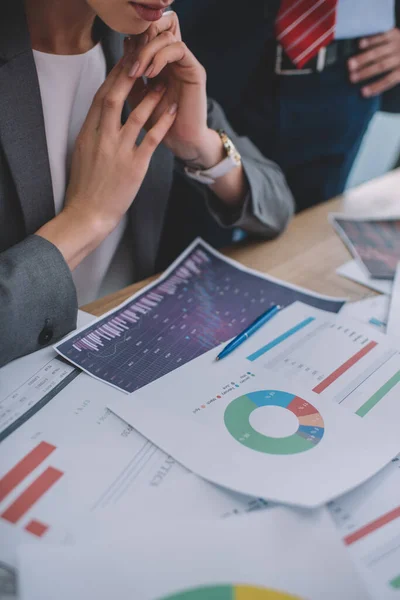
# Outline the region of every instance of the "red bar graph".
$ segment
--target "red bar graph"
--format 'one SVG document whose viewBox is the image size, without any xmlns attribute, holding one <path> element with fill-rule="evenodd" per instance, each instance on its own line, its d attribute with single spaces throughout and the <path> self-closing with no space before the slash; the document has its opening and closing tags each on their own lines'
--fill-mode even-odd
<svg viewBox="0 0 400 600">
<path fill-rule="evenodd" d="M 395 509 L 375 520 L 369 523 L 360 529 L 351 534 L 344 539 L 345 545 L 350 545 L 356 542 L 365 537 L 384 526 L 400 517 L 400 506 Z"/>
<path fill-rule="evenodd" d="M 56 447 L 46 442 L 41 442 L 27 455 L 8 472 L 4 476 L 0 481 L 0 502 L 14 489 L 29 475 L 56 449 Z"/>
<path fill-rule="evenodd" d="M 48 529 L 48 526 L 36 520 L 32 520 L 26 525 L 25 530 L 34 535 L 41 538 Z"/>
<path fill-rule="evenodd" d="M 347 361 L 339 367 L 331 374 L 316 386 L 313 390 L 315 393 L 319 394 L 326 390 L 331 384 L 339 378 L 352 367 L 372 350 L 377 346 L 377 342 L 371 341 L 364 347 Z"/>
<path fill-rule="evenodd" d="M 64 473 L 52 467 L 48 467 L 13 503 L 1 514 L 1 518 L 13 524 L 17 523 L 30 509 L 60 478 Z"/>
</svg>

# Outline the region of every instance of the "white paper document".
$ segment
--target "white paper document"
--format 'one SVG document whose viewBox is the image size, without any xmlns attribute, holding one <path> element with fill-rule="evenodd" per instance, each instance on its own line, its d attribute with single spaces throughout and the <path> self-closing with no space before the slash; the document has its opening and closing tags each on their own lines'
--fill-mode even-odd
<svg viewBox="0 0 400 600">
<path fill-rule="evenodd" d="M 2 441 L 44 406 L 79 374 L 79 370 L 59 358 L 50 346 L 34 353 L 15 360 L 0 369 L 0 442 Z M 78 311 L 77 327 L 82 327 L 91 323 L 96 317 L 82 311 Z"/>
<path fill-rule="evenodd" d="M 373 278 L 369 276 L 356 260 L 352 260 L 339 267 L 336 271 L 338 274 L 344 277 L 381 293 L 390 295 L 394 281 Z"/>
<path fill-rule="evenodd" d="M 400 410 L 398 399 L 400 376 L 400 354 L 392 340 L 364 324 L 297 303 L 282 311 L 224 360 L 214 361 L 219 349 L 210 352 L 133 394 L 116 397 L 109 404 L 109 408 L 189 469 L 208 480 L 236 491 L 279 502 L 312 507 L 324 503 L 362 483 L 382 468 L 398 453 Z"/>
<path fill-rule="evenodd" d="M 269 511 L 222 522 L 181 524 L 174 522 L 168 523 L 133 521 L 128 525 L 125 538 L 104 541 L 89 545 L 81 545 L 74 548 L 33 547 L 25 546 L 20 549 L 19 565 L 21 576 L 21 600 L 108 600 L 112 599 L 160 600 L 368 600 L 368 596 L 349 560 L 326 510 L 305 514 L 276 508 Z"/>
<path fill-rule="evenodd" d="M 332 502 L 329 508 L 343 538 L 344 543 L 360 574 L 372 598 L 379 600 L 393 600 L 400 597 L 400 460 L 397 458 L 380 473 L 358 489 Z"/>
<path fill-rule="evenodd" d="M 358 320 L 364 323 L 368 324 L 384 333 L 386 332 L 388 320 L 390 304 L 391 298 L 386 295 L 378 295 L 355 302 L 348 302 L 344 305 L 339 314 L 343 317 L 346 317 Z"/>
<path fill-rule="evenodd" d="M 397 268 L 392 291 L 388 321 L 387 332 L 395 337 L 400 337 L 400 262 Z"/>
<path fill-rule="evenodd" d="M 22 397 L 21 386 L 24 390 L 23 398 L 31 407 L 13 421 L 14 428 L 3 440 L 0 447 L 0 598 L 9 587 L 8 578 L 12 576 L 17 545 L 27 540 L 36 542 L 72 543 L 106 528 L 122 530 L 134 514 L 189 518 L 217 518 L 265 507 L 263 500 L 233 494 L 208 483 L 189 472 L 108 410 L 106 405 L 113 397 L 124 394 L 82 373 L 56 389 L 60 379 L 58 369 L 46 367 L 59 359 L 51 347 L 16 361 L 0 370 L 0 406 L 9 397 Z"/>
</svg>

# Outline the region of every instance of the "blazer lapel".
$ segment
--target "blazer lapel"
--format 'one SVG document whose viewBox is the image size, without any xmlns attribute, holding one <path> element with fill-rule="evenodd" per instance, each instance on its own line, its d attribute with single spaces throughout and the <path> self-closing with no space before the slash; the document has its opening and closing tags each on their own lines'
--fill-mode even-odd
<svg viewBox="0 0 400 600">
<path fill-rule="evenodd" d="M 0 61 L 4 63 L 0 67 L 0 93 L 2 110 L 0 112 L 0 138 L 14 181 L 20 202 L 26 231 L 28 235 L 33 233 L 42 225 L 54 216 L 54 203 L 39 85 L 33 56 L 30 46 L 29 34 L 21 0 L 10 0 L 5 2 L 5 7 L 0 12 Z"/>
</svg>

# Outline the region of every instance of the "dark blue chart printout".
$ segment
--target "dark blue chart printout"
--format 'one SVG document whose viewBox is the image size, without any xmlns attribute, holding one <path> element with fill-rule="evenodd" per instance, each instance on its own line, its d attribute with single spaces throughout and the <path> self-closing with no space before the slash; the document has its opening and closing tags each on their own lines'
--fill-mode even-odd
<svg viewBox="0 0 400 600">
<path fill-rule="evenodd" d="M 344 301 L 318 295 L 250 270 L 218 253 L 201 240 L 196 240 L 175 262 L 161 278 L 97 321 L 73 334 L 55 346 L 56 351 L 68 360 L 93 376 L 126 392 L 131 393 L 235 336 L 274 303 L 285 307 L 296 301 L 301 301 L 315 307 L 336 313 L 342 308 Z"/>
</svg>

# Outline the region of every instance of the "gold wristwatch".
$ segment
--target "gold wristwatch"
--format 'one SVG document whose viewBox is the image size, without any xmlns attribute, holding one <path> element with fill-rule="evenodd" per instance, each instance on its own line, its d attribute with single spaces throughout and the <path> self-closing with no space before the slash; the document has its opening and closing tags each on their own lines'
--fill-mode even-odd
<svg viewBox="0 0 400 600">
<path fill-rule="evenodd" d="M 232 141 L 224 131 L 220 128 L 217 132 L 221 139 L 226 155 L 226 157 L 219 163 L 213 167 L 206 170 L 197 169 L 186 166 L 185 169 L 187 176 L 201 183 L 209 185 L 214 184 L 217 179 L 225 175 L 241 164 L 241 156 L 239 152 Z"/>
</svg>

